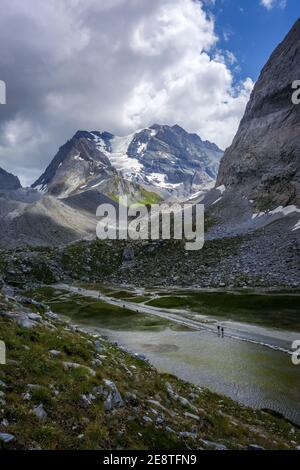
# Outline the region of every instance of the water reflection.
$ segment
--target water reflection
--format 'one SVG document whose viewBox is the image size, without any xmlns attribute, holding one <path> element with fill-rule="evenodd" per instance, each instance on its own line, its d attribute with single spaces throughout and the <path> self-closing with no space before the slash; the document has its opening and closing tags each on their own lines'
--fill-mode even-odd
<svg viewBox="0 0 300 470">
<path fill-rule="evenodd" d="M 159 370 L 172 373 L 183 379 L 208 388 L 213 391 L 226 395 L 241 403 L 257 408 L 268 408 L 279 412 L 300 425 L 300 408 L 299 401 L 300 379 L 300 368 L 293 366 L 289 355 L 254 344 L 236 341 L 229 338 L 218 337 L 207 332 L 177 332 L 167 329 L 159 332 L 120 332 L 105 330 L 105 334 L 126 347 L 139 353 L 144 353 Z"/>
</svg>

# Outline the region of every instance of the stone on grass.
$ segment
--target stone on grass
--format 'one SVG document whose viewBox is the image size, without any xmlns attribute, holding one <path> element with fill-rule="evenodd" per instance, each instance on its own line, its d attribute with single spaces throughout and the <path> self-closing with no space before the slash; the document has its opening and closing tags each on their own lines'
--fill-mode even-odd
<svg viewBox="0 0 300 470">
<path fill-rule="evenodd" d="M 88 372 L 90 374 L 94 376 L 96 375 L 96 372 L 92 369 L 87 366 L 81 364 L 70 362 L 63 362 L 63 365 L 66 370 L 82 368 Z"/>
<path fill-rule="evenodd" d="M 1 441 L 5 443 L 9 443 L 15 440 L 15 436 L 11 434 L 7 433 L 0 433 L 0 441 Z"/>
<path fill-rule="evenodd" d="M 50 349 L 49 354 L 54 357 L 58 357 L 61 353 L 61 351 L 55 350 L 51 350 Z"/>
<path fill-rule="evenodd" d="M 102 344 L 101 341 L 97 340 L 98 341 L 95 341 L 94 345 L 97 352 L 99 352 L 99 353 L 103 351 L 103 349 L 104 349 Z"/>
<path fill-rule="evenodd" d="M 179 432 L 179 436 L 185 438 L 190 438 L 195 439 L 197 437 L 197 433 L 187 432 Z"/>
<path fill-rule="evenodd" d="M 187 412 L 185 412 L 184 415 L 186 418 L 194 419 L 192 420 L 200 421 L 200 417 L 191 413 Z"/>
<path fill-rule="evenodd" d="M 152 423 L 152 419 L 149 417 L 145 415 L 144 414 L 143 419 L 146 423 Z"/>
<path fill-rule="evenodd" d="M 91 405 L 94 400 L 96 400 L 96 398 L 93 394 L 89 393 L 90 394 L 85 394 L 81 395 L 81 398 L 83 405 L 87 407 Z"/>
<path fill-rule="evenodd" d="M 260 451 L 265 450 L 264 447 L 260 446 L 256 444 L 252 444 L 248 445 L 248 450 Z"/>
<path fill-rule="evenodd" d="M 222 444 L 207 440 L 205 440 L 201 439 L 202 443 L 206 445 L 208 447 L 212 448 L 214 450 L 218 450 L 223 451 L 228 450 L 226 446 Z"/>
<path fill-rule="evenodd" d="M 116 386 L 112 381 L 108 380 L 104 380 L 105 385 L 110 389 L 109 393 L 104 403 L 104 407 L 105 411 L 111 411 L 112 409 L 124 406 L 124 403 L 119 391 L 118 390 Z"/>
<path fill-rule="evenodd" d="M 44 408 L 43 404 L 40 404 L 40 405 L 34 408 L 33 407 L 32 413 L 36 415 L 35 416 L 41 420 L 46 420 L 47 418 L 47 414 Z"/>
<path fill-rule="evenodd" d="M 40 314 L 34 313 L 29 313 L 28 316 L 29 320 L 32 320 L 36 322 L 42 322 L 42 316 Z"/>
<path fill-rule="evenodd" d="M 173 429 L 168 426 L 166 426 L 165 429 L 167 432 L 172 433 L 176 433 Z"/>
</svg>

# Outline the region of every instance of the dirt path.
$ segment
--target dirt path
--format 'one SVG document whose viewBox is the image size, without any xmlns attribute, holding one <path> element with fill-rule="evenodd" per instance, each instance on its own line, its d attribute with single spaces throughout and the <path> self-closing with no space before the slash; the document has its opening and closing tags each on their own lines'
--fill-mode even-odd
<svg viewBox="0 0 300 470">
<path fill-rule="evenodd" d="M 82 288 L 66 284 L 55 284 L 56 288 L 79 294 L 85 297 L 94 298 L 118 307 L 125 308 L 140 313 L 154 315 L 199 331 L 203 330 L 210 332 L 211 334 L 218 335 L 217 325 L 223 326 L 225 336 L 238 341 L 245 341 L 251 343 L 256 344 L 286 353 L 291 353 L 291 344 L 294 339 L 299 339 L 299 334 L 278 330 L 274 330 L 249 324 L 229 321 L 218 321 L 212 317 L 210 319 L 216 322 L 214 325 L 209 325 L 203 322 L 194 320 L 187 317 L 191 312 L 184 310 L 178 310 L 173 313 L 168 310 L 154 307 L 141 303 L 130 302 L 126 300 L 118 299 L 104 295 L 99 291 Z"/>
</svg>

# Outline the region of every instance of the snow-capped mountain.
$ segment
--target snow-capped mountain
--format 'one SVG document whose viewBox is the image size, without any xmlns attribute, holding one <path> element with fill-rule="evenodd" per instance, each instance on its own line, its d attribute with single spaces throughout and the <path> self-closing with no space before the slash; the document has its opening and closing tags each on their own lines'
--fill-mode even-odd
<svg viewBox="0 0 300 470">
<path fill-rule="evenodd" d="M 176 125 L 172 127 L 165 125 L 154 125 L 149 128 L 143 129 L 125 137 L 117 137 L 107 133 L 102 134 L 96 132 L 90 133 L 98 149 L 108 157 L 111 163 L 126 179 L 166 190 L 189 194 L 214 181 L 217 175 L 220 159 L 224 153 L 216 145 L 209 142 L 204 142 L 197 134 L 190 134 L 180 127 Z"/>
<path fill-rule="evenodd" d="M 104 153 L 100 152 L 91 138 L 91 134 L 83 131 L 78 131 L 68 142 L 61 147 L 56 155 L 40 178 L 32 185 L 32 187 L 55 196 L 62 197 L 66 197 L 81 189 L 87 188 L 88 183 L 90 187 L 96 186 L 98 180 L 103 181 L 113 176 L 115 172 L 109 160 Z"/>
<path fill-rule="evenodd" d="M 32 186 L 59 197 L 65 197 L 80 191 L 94 188 L 105 193 L 113 191 L 111 185 L 114 180 L 114 193 L 116 180 L 125 181 L 155 190 L 183 195 L 188 195 L 213 182 L 216 178 L 220 160 L 223 153 L 216 145 L 207 141 L 202 141 L 198 135 L 190 134 L 178 126 L 154 125 L 149 128 L 143 129 L 124 137 L 119 137 L 107 132 L 94 132 L 78 131 L 59 151 L 42 176 Z"/>
</svg>

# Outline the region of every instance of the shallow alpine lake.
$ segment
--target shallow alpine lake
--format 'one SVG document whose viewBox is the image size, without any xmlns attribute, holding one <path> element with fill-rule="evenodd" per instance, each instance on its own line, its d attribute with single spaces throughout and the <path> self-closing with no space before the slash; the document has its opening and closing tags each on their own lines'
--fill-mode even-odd
<svg viewBox="0 0 300 470">
<path fill-rule="evenodd" d="M 161 371 L 171 373 L 183 379 L 230 397 L 239 402 L 254 408 L 267 408 L 282 414 L 300 426 L 300 367 L 292 364 L 291 355 L 284 351 L 290 350 L 292 340 L 300 339 L 299 326 L 299 294 L 285 293 L 238 293 L 241 297 L 229 297 L 222 303 L 218 292 L 172 292 L 166 293 L 145 291 L 140 289 L 115 289 L 111 287 L 97 285 L 81 286 L 81 292 L 68 292 L 60 288 L 43 288 L 30 293 L 35 299 L 45 301 L 54 312 L 64 315 L 73 322 L 89 330 L 96 331 L 132 351 L 144 355 Z M 183 319 L 182 325 L 163 316 L 169 312 Z M 199 323 L 199 330 L 184 324 L 185 320 Z M 224 327 L 224 337 L 217 334 L 217 324 Z M 153 307 L 157 309 L 159 315 L 149 313 Z M 216 312 L 214 316 L 213 296 L 216 300 Z M 246 323 L 248 307 L 250 323 Z M 264 309 L 267 317 L 265 322 L 263 316 Z M 93 299 L 91 292 L 96 292 Z"/>
</svg>

